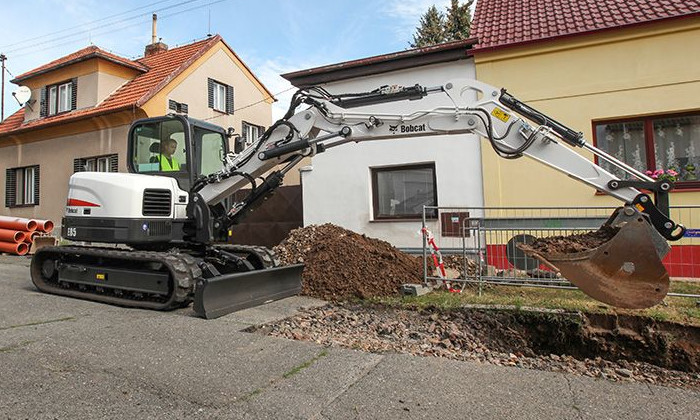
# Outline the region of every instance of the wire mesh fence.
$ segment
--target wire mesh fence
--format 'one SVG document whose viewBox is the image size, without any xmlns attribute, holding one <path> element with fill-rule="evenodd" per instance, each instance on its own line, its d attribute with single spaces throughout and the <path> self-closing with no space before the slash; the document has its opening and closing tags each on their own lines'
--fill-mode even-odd
<svg viewBox="0 0 700 420">
<path fill-rule="evenodd" d="M 519 248 L 517 244 L 530 244 L 537 238 L 552 236 L 567 236 L 594 231 L 606 222 L 615 209 L 614 207 L 426 207 L 423 212 L 423 233 L 424 279 L 426 283 L 447 282 L 453 290 L 460 291 L 466 284 L 474 283 L 480 286 L 487 284 L 510 285 L 567 289 L 577 289 L 574 285 L 556 271 L 532 257 L 527 255 Z M 700 281 L 700 228 L 700 206 L 679 206 L 671 208 L 671 219 L 687 227 L 687 231 L 683 238 L 672 244 L 671 250 L 662 261 L 673 280 Z M 700 295 L 669 293 L 669 296 L 700 298 Z M 443 260 L 444 270 L 438 269 L 440 256 Z"/>
</svg>

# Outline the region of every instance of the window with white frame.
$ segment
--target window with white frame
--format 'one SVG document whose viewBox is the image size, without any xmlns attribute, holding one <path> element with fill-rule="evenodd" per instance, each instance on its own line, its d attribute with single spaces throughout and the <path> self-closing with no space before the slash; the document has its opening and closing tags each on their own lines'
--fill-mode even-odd
<svg viewBox="0 0 700 420">
<path fill-rule="evenodd" d="M 118 154 L 111 154 L 109 155 L 95 156 L 91 157 L 79 158 L 74 159 L 74 172 L 118 172 Z"/>
<path fill-rule="evenodd" d="M 387 219 L 422 218 L 423 206 L 437 206 L 437 193 L 435 169 L 434 163 L 378 168 L 371 168 L 372 184 L 373 212 L 375 220 Z M 434 213 L 429 213 L 429 217 L 435 217 Z"/>
<path fill-rule="evenodd" d="M 40 115 L 44 117 L 58 114 L 76 109 L 77 93 L 77 79 L 67 81 L 52 85 L 49 85 L 42 89 Z"/>
<path fill-rule="evenodd" d="M 662 177 L 675 182 L 677 189 L 700 187 L 700 113 L 660 115 L 638 118 L 600 122 L 594 122 L 595 140 L 596 146 L 640 171 L 645 172 L 656 178 Z M 623 179 L 630 178 L 624 172 L 605 161 L 601 160 L 597 162 L 606 170 Z"/>
<path fill-rule="evenodd" d="M 6 207 L 12 207 L 34 205 L 39 205 L 39 165 L 17 168 L 10 168 L 6 169 L 6 192 L 5 203 Z"/>
<path fill-rule="evenodd" d="M 208 81 L 208 107 L 224 113 L 232 114 L 234 110 L 233 108 L 234 100 L 233 87 L 209 78 Z"/>
<path fill-rule="evenodd" d="M 252 145 L 259 137 L 263 133 L 264 129 L 263 127 L 246 122 L 242 122 L 242 136 L 245 142 L 245 147 Z"/>
</svg>

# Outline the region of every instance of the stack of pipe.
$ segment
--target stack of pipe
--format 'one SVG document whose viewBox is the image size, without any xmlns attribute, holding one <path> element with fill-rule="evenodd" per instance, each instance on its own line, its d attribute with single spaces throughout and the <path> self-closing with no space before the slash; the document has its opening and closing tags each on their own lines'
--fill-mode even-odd
<svg viewBox="0 0 700 420">
<path fill-rule="evenodd" d="M 29 219 L 5 216 L 0 216 L 0 252 L 4 252 L 19 255 L 25 255 L 29 250 L 31 245 L 34 241 L 35 236 L 49 233 L 53 230 L 54 224 L 51 220 L 43 220 Z"/>
</svg>

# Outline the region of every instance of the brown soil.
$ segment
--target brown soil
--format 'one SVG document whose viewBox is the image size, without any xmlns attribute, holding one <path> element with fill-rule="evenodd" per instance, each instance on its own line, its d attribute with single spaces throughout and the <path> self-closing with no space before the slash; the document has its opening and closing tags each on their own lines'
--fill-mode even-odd
<svg viewBox="0 0 700 420">
<path fill-rule="evenodd" d="M 519 244 L 518 247 L 527 253 L 534 252 L 545 255 L 550 254 L 568 254 L 586 251 L 595 248 L 612 239 L 619 230 L 619 228 L 604 225 L 599 230 L 586 233 L 567 236 L 555 236 L 537 239 L 531 244 Z"/>
<path fill-rule="evenodd" d="M 423 264 L 421 259 L 404 253 L 384 241 L 367 237 L 331 224 L 309 226 L 292 231 L 288 237 L 274 249 L 283 264 L 305 263 L 305 267 L 302 276 L 302 294 L 328 300 L 341 300 L 351 298 L 366 298 L 398 294 L 399 286 L 408 283 L 422 283 Z"/>
</svg>

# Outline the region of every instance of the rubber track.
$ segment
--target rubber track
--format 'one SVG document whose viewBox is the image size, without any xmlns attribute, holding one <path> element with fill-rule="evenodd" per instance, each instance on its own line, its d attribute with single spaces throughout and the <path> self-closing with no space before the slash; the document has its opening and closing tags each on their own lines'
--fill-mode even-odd
<svg viewBox="0 0 700 420">
<path fill-rule="evenodd" d="M 201 269 L 197 266 L 198 260 L 190 255 L 178 252 L 133 251 L 94 247 L 68 246 L 43 247 L 32 257 L 31 274 L 33 283 L 42 291 L 49 293 L 74 297 L 124 306 L 148 309 L 169 310 L 185 306 L 191 302 L 194 292 L 194 284 L 201 276 Z M 52 253 L 67 256 L 70 263 L 79 264 L 79 260 L 73 258 L 79 256 L 96 257 L 127 262 L 141 261 L 146 262 L 158 262 L 164 264 L 171 273 L 171 294 L 160 301 L 150 301 L 133 299 L 112 295 L 81 291 L 77 289 L 61 287 L 57 283 L 44 281 L 41 275 L 41 262 Z"/>
<path fill-rule="evenodd" d="M 263 263 L 263 268 L 272 268 L 280 266 L 280 262 L 273 250 L 263 246 L 242 245 L 230 244 L 217 244 L 215 248 L 232 253 L 244 253 L 257 255 Z"/>
</svg>

